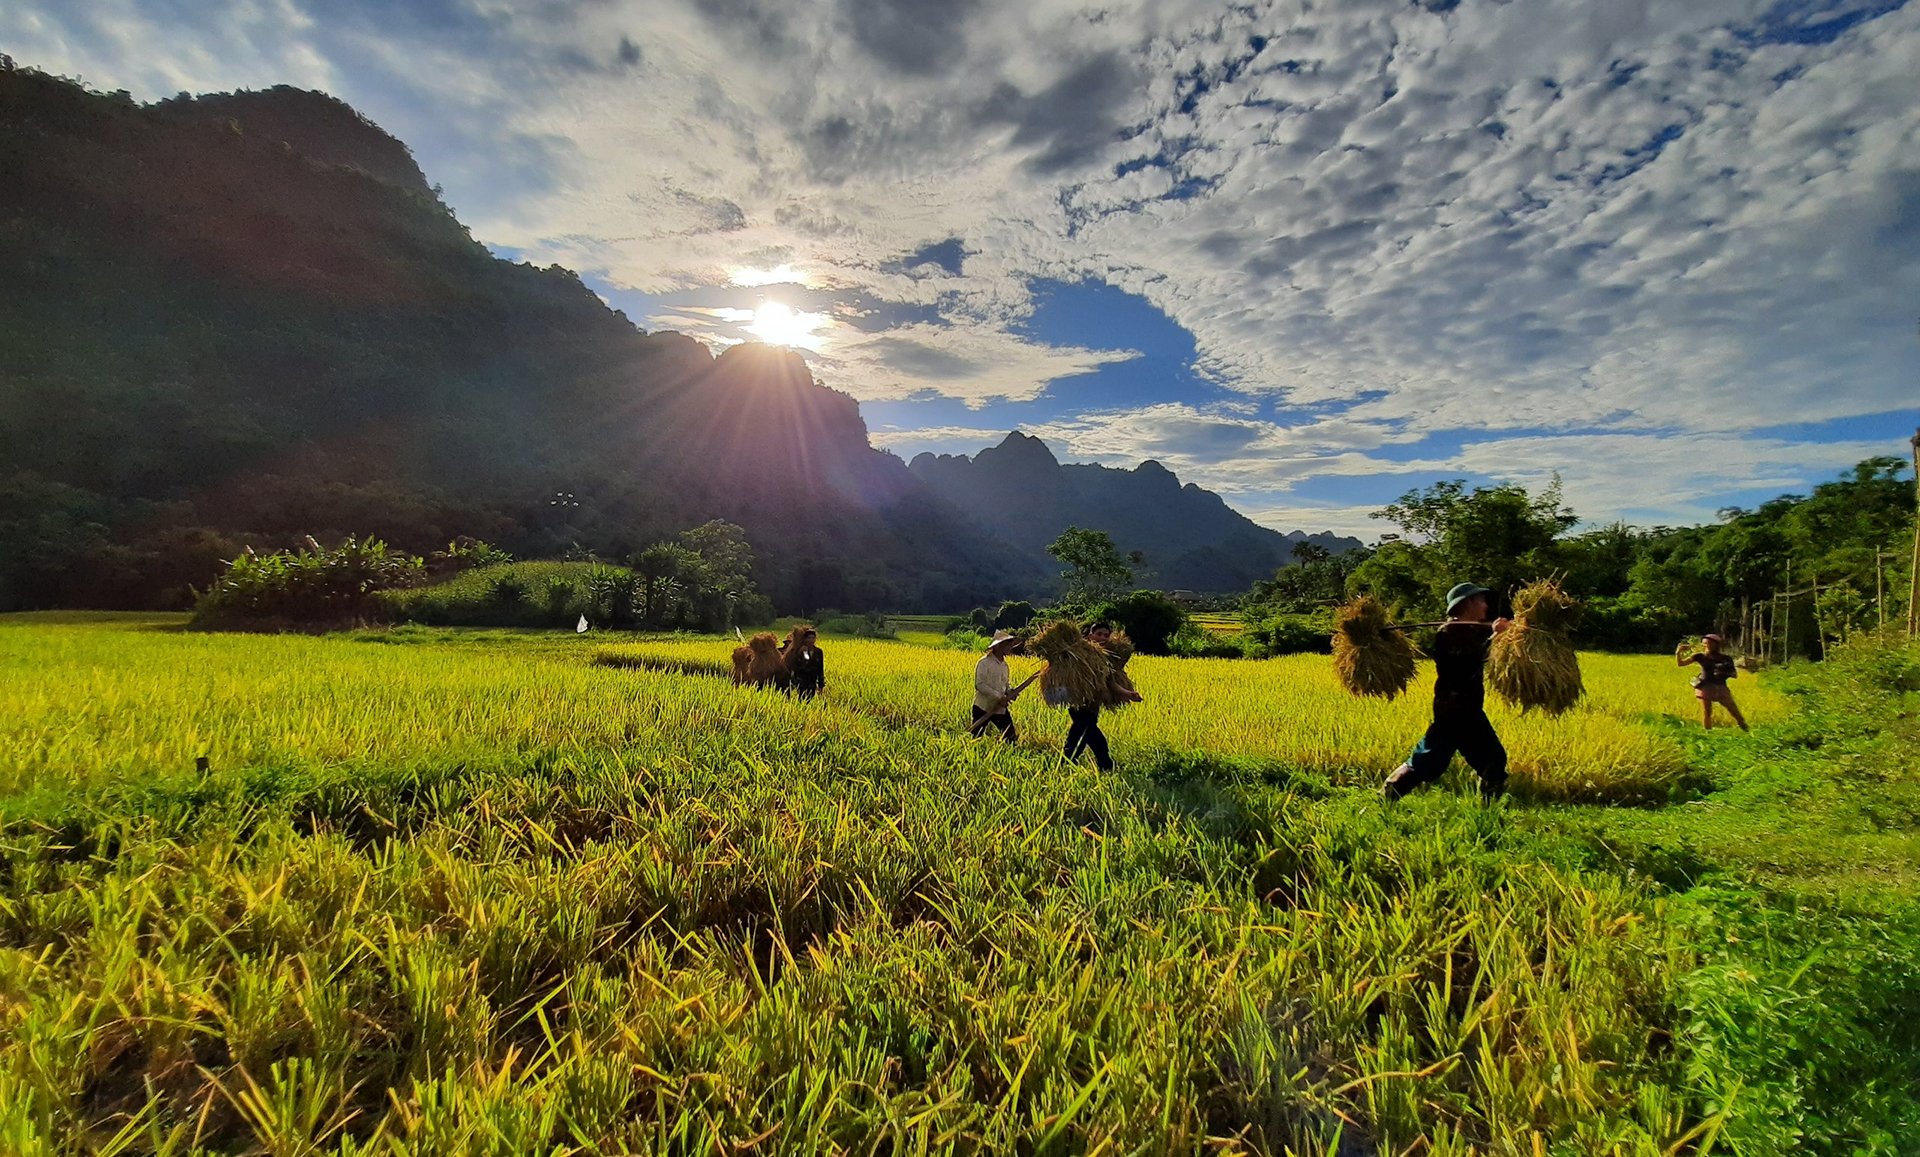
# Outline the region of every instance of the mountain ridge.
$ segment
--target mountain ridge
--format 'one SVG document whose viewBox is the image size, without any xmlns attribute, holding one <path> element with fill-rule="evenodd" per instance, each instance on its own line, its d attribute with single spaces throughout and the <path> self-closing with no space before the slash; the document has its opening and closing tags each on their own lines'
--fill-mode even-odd
<svg viewBox="0 0 1920 1157">
<path fill-rule="evenodd" d="M 1179 479 L 1159 461 L 1148 459 L 1129 469 L 1092 464 L 1062 464 L 1042 439 L 1015 430 L 999 443 L 972 455 L 916 454 L 908 468 L 935 492 L 1038 561 L 1046 560 L 1045 546 L 1069 525 L 1108 532 L 1122 552 L 1139 551 L 1146 557 L 1142 568 L 1163 586 L 1209 592 L 1239 591 L 1292 561 L 1292 546 L 1306 541 L 1337 554 L 1361 547 L 1360 540 L 1327 533 L 1281 532 L 1261 526 L 1232 508 L 1218 494 Z"/>
<path fill-rule="evenodd" d="M 244 545 L 373 532 L 418 552 L 470 533 L 529 556 L 592 550 L 615 557 L 712 517 L 741 523 L 756 547 L 762 583 L 783 607 L 950 609 L 1049 589 L 1052 560 L 1014 544 L 872 443 L 855 399 L 819 383 L 794 351 L 748 343 L 716 354 L 684 334 L 644 332 L 568 270 L 507 261 L 486 250 L 441 200 L 403 143 L 335 97 L 291 88 L 170 99 L 145 105 L 0 60 L 0 168 L 19 178 L 0 183 L 0 260 L 11 272 L 0 305 L 0 607 L 176 605 Z"/>
</svg>

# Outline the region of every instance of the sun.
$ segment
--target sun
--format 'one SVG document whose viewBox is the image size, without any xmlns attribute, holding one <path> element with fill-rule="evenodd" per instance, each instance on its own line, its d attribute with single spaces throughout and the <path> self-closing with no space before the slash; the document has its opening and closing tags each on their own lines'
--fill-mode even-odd
<svg viewBox="0 0 1920 1157">
<path fill-rule="evenodd" d="M 781 302 L 768 301 L 754 309 L 752 322 L 743 327 L 746 332 L 767 343 L 820 352 L 825 339 L 824 331 L 832 324 L 827 314 L 799 311 Z"/>
</svg>

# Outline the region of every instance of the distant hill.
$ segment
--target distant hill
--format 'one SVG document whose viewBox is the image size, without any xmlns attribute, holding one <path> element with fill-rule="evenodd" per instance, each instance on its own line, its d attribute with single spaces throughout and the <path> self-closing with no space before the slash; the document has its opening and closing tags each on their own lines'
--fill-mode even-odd
<svg viewBox="0 0 1920 1157">
<path fill-rule="evenodd" d="M 784 608 L 953 608 L 1040 588 L 1048 572 L 940 500 L 895 457 L 873 449 L 854 400 L 817 384 L 797 354 L 754 345 L 715 356 L 687 336 L 643 333 L 566 271 L 495 259 L 437 197 L 404 145 L 334 98 L 287 88 L 140 104 L 25 69 L 0 72 L 0 423 L 0 610 L 43 605 L 146 605 L 177 600 L 240 546 L 371 531 L 422 552 L 460 533 L 488 538 L 521 555 L 554 556 L 577 547 L 615 556 L 714 517 L 742 523 L 757 549 L 761 582 Z"/>
<path fill-rule="evenodd" d="M 1184 485 L 1159 462 L 1148 461 L 1128 471 L 1096 465 L 1062 465 L 1041 440 L 1015 431 L 999 444 L 970 457 L 920 453 L 908 466 L 915 477 L 1041 565 L 1056 568 L 1044 548 L 1069 525 L 1107 531 L 1122 551 L 1142 551 L 1148 576 L 1158 586 L 1208 592 L 1241 591 L 1290 561 L 1293 546 L 1306 540 L 1337 554 L 1361 547 L 1359 539 L 1294 531 L 1285 534 L 1260 526 L 1229 507 L 1219 496 L 1191 483 Z"/>
</svg>

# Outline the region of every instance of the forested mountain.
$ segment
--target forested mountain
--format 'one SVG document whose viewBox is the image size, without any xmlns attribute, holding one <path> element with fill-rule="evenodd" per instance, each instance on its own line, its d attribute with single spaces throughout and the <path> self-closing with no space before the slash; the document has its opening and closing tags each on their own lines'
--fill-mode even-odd
<svg viewBox="0 0 1920 1157">
<path fill-rule="evenodd" d="M 1046 546 L 1069 525 L 1108 532 L 1122 552 L 1140 551 L 1145 577 L 1158 586 L 1213 592 L 1242 590 L 1291 561 L 1293 546 L 1304 540 L 1338 555 L 1361 546 L 1360 540 L 1327 534 L 1281 533 L 1261 526 L 1228 507 L 1219 496 L 1190 483 L 1183 486 L 1163 465 L 1150 460 L 1129 471 L 1085 464 L 1062 465 L 1040 439 L 1013 431 L 998 445 L 972 456 L 920 454 L 910 464 L 911 471 L 934 491 L 1007 540 L 1040 565 L 1047 565 Z"/>
<path fill-rule="evenodd" d="M 0 441 L 0 610 L 39 605 L 151 605 L 204 581 L 243 544 L 374 532 L 419 552 L 469 533 L 535 556 L 582 548 L 617 556 L 713 517 L 742 523 L 759 552 L 759 581 L 783 606 L 959 606 L 1043 587 L 1048 571 L 958 514 L 892 456 L 872 449 L 854 400 L 817 384 L 795 353 L 741 346 L 717 358 L 686 336 L 643 333 L 566 271 L 501 261 L 473 239 L 427 183 L 405 146 L 333 98 L 289 88 L 141 104 L 10 66 L 0 75 Z"/>
</svg>

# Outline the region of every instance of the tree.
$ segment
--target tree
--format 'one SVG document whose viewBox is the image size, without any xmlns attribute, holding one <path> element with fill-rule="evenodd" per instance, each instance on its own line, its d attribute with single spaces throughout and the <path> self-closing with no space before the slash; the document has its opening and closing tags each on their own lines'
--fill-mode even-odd
<svg viewBox="0 0 1920 1157">
<path fill-rule="evenodd" d="M 1133 570 L 1118 550 L 1107 532 L 1070 527 L 1047 547 L 1048 554 L 1068 566 L 1060 575 L 1065 584 L 1065 602 L 1071 606 L 1083 606 L 1115 596 L 1132 582 Z"/>
<path fill-rule="evenodd" d="M 680 534 L 680 546 L 696 557 L 699 563 L 695 567 L 683 560 L 681 573 L 689 579 L 686 585 L 688 601 L 693 615 L 703 627 L 723 629 L 732 625 L 740 608 L 760 598 L 751 580 L 754 553 L 741 526 L 715 519 Z"/>
<path fill-rule="evenodd" d="M 1159 590 L 1136 590 L 1119 598 L 1092 608 L 1089 617 L 1095 620 L 1106 619 L 1123 628 L 1141 653 L 1162 655 L 1170 653 L 1170 641 L 1188 622 L 1186 611 Z"/>
<path fill-rule="evenodd" d="M 1538 496 L 1515 484 L 1500 484 L 1467 489 L 1465 480 L 1450 480 L 1410 492 L 1373 516 L 1395 522 L 1413 540 L 1415 571 L 1430 590 L 1429 605 L 1437 605 L 1446 589 L 1459 581 L 1475 581 L 1500 593 L 1555 570 L 1553 548 L 1557 539 L 1579 521 L 1576 515 L 1564 504 L 1557 475 Z"/>
<path fill-rule="evenodd" d="M 646 548 L 633 557 L 630 566 L 640 580 L 640 618 L 649 625 L 664 625 L 671 619 L 670 612 L 685 593 L 688 580 L 698 577 L 702 569 L 702 557 L 686 547 L 661 541 Z"/>
<path fill-rule="evenodd" d="M 1037 615 L 1037 611 L 1029 601 L 1006 601 L 1001 604 L 994 617 L 993 624 L 996 628 L 1013 631 L 1021 630 L 1030 624 Z"/>
</svg>

